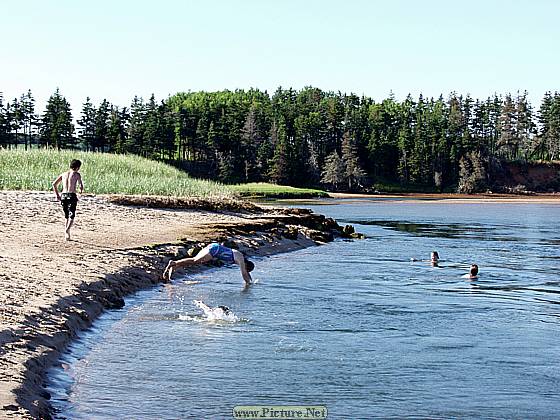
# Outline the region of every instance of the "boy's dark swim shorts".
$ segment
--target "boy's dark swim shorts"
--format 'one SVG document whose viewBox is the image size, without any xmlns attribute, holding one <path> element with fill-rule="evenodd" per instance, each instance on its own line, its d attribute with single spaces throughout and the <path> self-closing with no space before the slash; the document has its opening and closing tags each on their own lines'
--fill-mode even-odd
<svg viewBox="0 0 560 420">
<path fill-rule="evenodd" d="M 61 200 L 62 205 L 66 220 L 69 218 L 73 219 L 75 218 L 77 203 L 78 201 L 76 193 L 62 193 Z"/>
</svg>

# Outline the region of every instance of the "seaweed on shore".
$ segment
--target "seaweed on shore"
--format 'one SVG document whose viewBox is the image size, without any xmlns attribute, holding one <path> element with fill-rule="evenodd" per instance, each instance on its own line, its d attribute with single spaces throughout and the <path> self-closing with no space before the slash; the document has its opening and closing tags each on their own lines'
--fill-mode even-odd
<svg viewBox="0 0 560 420">
<path fill-rule="evenodd" d="M 266 213 L 268 210 L 258 206 L 248 201 L 227 198 L 219 199 L 209 199 L 159 196 L 121 195 L 110 195 L 106 199 L 113 204 L 154 208 L 181 209 L 191 209 L 213 211 L 228 211 L 254 213 Z"/>
</svg>

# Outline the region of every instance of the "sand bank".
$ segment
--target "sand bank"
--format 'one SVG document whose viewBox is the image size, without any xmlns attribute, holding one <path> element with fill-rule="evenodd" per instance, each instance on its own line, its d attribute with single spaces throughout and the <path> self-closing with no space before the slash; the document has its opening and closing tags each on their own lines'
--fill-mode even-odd
<svg viewBox="0 0 560 420">
<path fill-rule="evenodd" d="M 246 212 L 241 210 L 216 212 L 199 210 L 149 208 L 114 204 L 108 197 L 86 196 L 80 201 L 72 241 L 64 242 L 62 209 L 52 195 L 40 192 L 4 192 L 0 195 L 0 418 L 49 418 L 48 394 L 43 388 L 46 370 L 51 366 L 78 331 L 88 327 L 103 310 L 123 306 L 123 296 L 161 282 L 160 274 L 169 259 L 183 255 L 192 244 L 232 238 L 249 255 L 265 255 L 302 248 L 332 239 L 337 227 L 321 216 L 302 211 L 268 210 Z"/>
</svg>

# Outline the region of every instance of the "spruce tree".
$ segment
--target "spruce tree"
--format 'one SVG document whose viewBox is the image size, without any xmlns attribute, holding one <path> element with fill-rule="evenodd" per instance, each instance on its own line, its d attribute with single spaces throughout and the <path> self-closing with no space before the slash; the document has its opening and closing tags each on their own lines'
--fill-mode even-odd
<svg viewBox="0 0 560 420">
<path fill-rule="evenodd" d="M 256 151 L 259 150 L 262 141 L 257 123 L 257 118 L 255 106 L 253 104 L 249 110 L 243 127 L 241 131 L 241 144 L 244 163 L 244 181 L 248 182 L 257 178 L 256 174 L 257 166 L 257 156 Z"/>
<path fill-rule="evenodd" d="M 145 107 L 143 99 L 135 96 L 131 104 L 130 111 L 130 122 L 128 126 L 127 140 L 125 142 L 124 152 L 138 154 L 136 155 L 141 155 L 144 147 L 145 116 Z"/>
<path fill-rule="evenodd" d="M 35 114 L 35 101 L 30 89 L 27 93 L 22 95 L 20 99 L 21 108 L 22 116 L 22 125 L 24 141 L 25 149 L 26 151 L 33 141 L 34 130 L 37 124 L 37 118 Z"/>
<path fill-rule="evenodd" d="M 106 152 L 108 148 L 107 146 L 108 138 L 108 132 L 110 112 L 110 104 L 105 98 L 103 100 L 97 109 L 95 113 L 94 128 L 94 138 L 92 146 L 93 150 L 101 152 Z"/>
<path fill-rule="evenodd" d="M 291 179 L 291 167 L 290 163 L 291 157 L 291 153 L 285 124 L 282 120 L 278 125 L 277 133 L 276 134 L 277 138 L 274 150 L 270 172 L 271 179 L 277 184 L 288 185 Z"/>
<path fill-rule="evenodd" d="M 334 151 L 326 158 L 324 168 L 322 175 L 321 182 L 325 184 L 330 184 L 335 192 L 341 183 L 345 181 L 345 169 L 344 164 L 338 153 L 339 152 Z"/>
<path fill-rule="evenodd" d="M 152 94 L 146 108 L 144 128 L 144 140 L 142 152 L 143 157 L 158 158 L 160 149 L 158 134 L 159 134 L 159 118 L 157 106 L 154 94 Z"/>
<path fill-rule="evenodd" d="M 341 158 L 344 164 L 345 169 L 344 174 L 345 179 L 348 184 L 348 188 L 351 192 L 355 187 L 362 187 L 361 183 L 366 175 L 365 171 L 361 167 L 359 163 L 358 154 L 355 140 L 348 130 L 343 134 L 342 149 L 342 156 Z"/>
<path fill-rule="evenodd" d="M 499 135 L 496 147 L 497 155 L 506 159 L 514 159 L 517 157 L 517 153 L 519 146 L 519 139 L 516 131 L 517 125 L 517 116 L 515 104 L 510 94 L 506 94 L 499 119 Z"/>
<path fill-rule="evenodd" d="M 111 153 L 113 152 L 120 153 L 125 153 L 126 135 L 126 131 L 125 122 L 123 119 L 123 114 L 117 106 L 111 105 L 109 120 L 107 131 L 107 151 Z"/>
<path fill-rule="evenodd" d="M 96 110 L 91 101 L 89 97 L 87 97 L 85 102 L 82 107 L 81 118 L 77 121 L 78 125 L 78 137 L 80 141 L 81 147 L 87 151 L 92 150 L 95 143 L 95 132 Z"/>
<path fill-rule="evenodd" d="M 3 93 L 0 91 L 0 147 L 5 147 L 9 144 L 10 128 L 8 110 L 4 103 Z"/>
<path fill-rule="evenodd" d="M 74 129 L 70 105 L 60 93 L 58 87 L 55 92 L 48 100 L 45 111 L 41 119 L 40 140 L 41 144 L 47 147 L 52 147 L 61 149 L 75 146 Z"/>
</svg>

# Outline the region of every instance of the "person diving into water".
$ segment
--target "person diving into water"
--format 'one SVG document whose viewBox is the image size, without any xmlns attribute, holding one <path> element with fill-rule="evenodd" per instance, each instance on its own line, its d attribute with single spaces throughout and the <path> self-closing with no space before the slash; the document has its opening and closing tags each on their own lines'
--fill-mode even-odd
<svg viewBox="0 0 560 420">
<path fill-rule="evenodd" d="M 222 305 L 216 306 L 218 307 L 213 308 L 207 305 L 203 302 L 199 300 L 194 300 L 193 303 L 201 309 L 207 314 L 211 313 L 212 314 L 216 317 L 220 317 L 224 315 L 226 316 L 230 314 L 231 312 L 229 308 L 229 307 Z"/>
<path fill-rule="evenodd" d="M 163 273 L 164 280 L 170 281 L 174 269 L 195 265 L 202 264 L 209 262 L 215 258 L 224 262 L 227 264 L 235 264 L 239 265 L 240 269 L 245 285 L 249 285 L 253 282 L 250 273 L 254 268 L 254 263 L 247 259 L 244 254 L 237 250 L 229 248 L 217 243 L 211 243 L 201 250 L 195 257 L 182 259 L 175 261 L 170 261 Z"/>
</svg>

